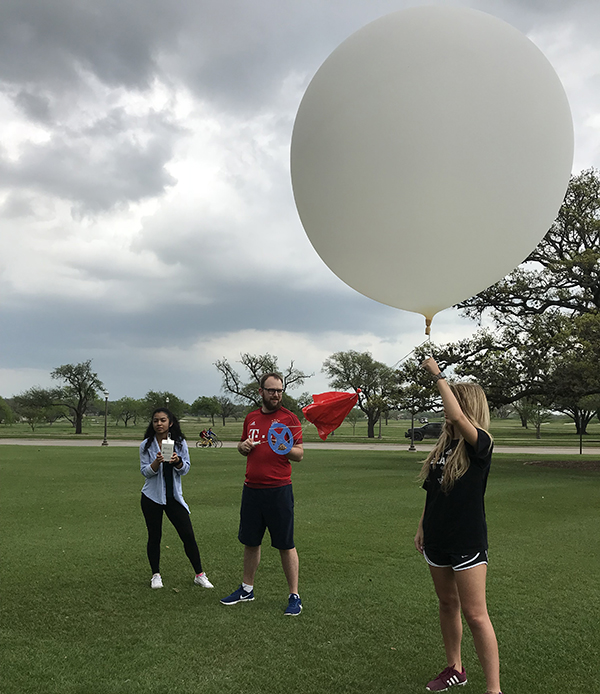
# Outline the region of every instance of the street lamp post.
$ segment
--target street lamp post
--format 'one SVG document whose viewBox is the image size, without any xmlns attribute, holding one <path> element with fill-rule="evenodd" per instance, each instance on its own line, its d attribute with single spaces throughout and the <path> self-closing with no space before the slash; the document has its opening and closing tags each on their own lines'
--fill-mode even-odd
<svg viewBox="0 0 600 694">
<path fill-rule="evenodd" d="M 414 402 L 412 403 L 411 412 L 411 439 L 409 449 L 407 450 L 413 452 L 417 450 L 415 446 L 414 445 Z"/>
<path fill-rule="evenodd" d="M 104 438 L 101 445 L 104 446 L 108 446 L 107 433 L 107 426 L 108 408 L 108 404 L 109 392 L 104 393 L 105 398 L 105 402 L 104 423 Z"/>
</svg>

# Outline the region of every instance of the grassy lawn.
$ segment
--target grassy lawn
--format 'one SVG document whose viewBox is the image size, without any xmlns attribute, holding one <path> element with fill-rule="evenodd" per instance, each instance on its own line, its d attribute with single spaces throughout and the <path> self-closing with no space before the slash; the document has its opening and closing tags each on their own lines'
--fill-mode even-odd
<svg viewBox="0 0 600 694">
<path fill-rule="evenodd" d="M 576 433 L 574 423 L 566 417 L 557 417 L 550 422 L 543 425 L 541 439 L 537 439 L 534 428 L 524 429 L 516 419 L 492 419 L 491 430 L 497 446 L 558 446 L 579 448 L 579 437 Z M 60 421 L 50 425 L 46 424 L 37 426 L 34 432 L 25 424 L 0 425 L 0 438 L 81 439 L 103 440 L 104 431 L 103 418 L 90 418 L 86 420 L 82 436 L 77 436 L 68 422 Z M 378 439 L 379 429 L 377 425 L 375 439 L 368 439 L 366 422 L 359 422 L 354 428 L 346 422 L 327 440 L 348 443 L 376 443 L 401 444 L 408 443 L 405 433 L 411 424 L 409 420 L 389 420 L 388 424 L 382 423 L 381 432 L 383 438 Z M 141 440 L 148 422 L 143 422 L 137 426 L 118 426 L 108 423 L 108 440 Z M 228 419 L 224 428 L 220 420 L 216 420 L 214 430 L 220 438 L 226 441 L 239 441 L 242 429 L 242 420 Z M 192 444 L 197 439 L 200 430 L 212 425 L 211 421 L 205 418 L 190 417 L 182 419 L 182 427 L 188 439 Z M 582 438 L 584 447 L 600 447 L 600 422 L 596 418 L 588 426 L 588 434 Z M 315 427 L 307 422 L 303 422 L 303 440 L 312 442 L 320 441 Z"/>
<path fill-rule="evenodd" d="M 403 452 L 310 452 L 294 472 L 297 520 L 296 537 L 301 563 L 301 593 L 305 608 L 300 618 L 283 618 L 287 595 L 277 552 L 265 544 L 252 603 L 225 608 L 217 601 L 237 586 L 241 577 L 241 549 L 236 534 L 244 460 L 233 450 L 192 451 L 192 470 L 183 483 L 205 567 L 215 591 L 192 586 L 193 574 L 173 528 L 166 522 L 163 540 L 163 590 L 149 590 L 150 573 L 145 555 L 145 529 L 138 501 L 142 482 L 136 452 L 132 449 L 5 446 L 1 447 L 2 601 L 0 675 L 3 694 L 224 693 L 386 693 L 423 692 L 425 683 L 444 666 L 435 597 L 426 566 L 411 544 L 425 497 L 415 480 L 418 467 L 415 457 Z M 552 694 L 594 690 L 600 658 L 598 576 L 600 568 L 598 530 L 600 473 L 524 465 L 525 456 L 496 455 L 487 494 L 490 546 L 489 608 L 500 640 L 504 694 Z M 467 632 L 463 656 L 470 680 L 467 691 L 482 694 L 486 688 Z"/>
</svg>

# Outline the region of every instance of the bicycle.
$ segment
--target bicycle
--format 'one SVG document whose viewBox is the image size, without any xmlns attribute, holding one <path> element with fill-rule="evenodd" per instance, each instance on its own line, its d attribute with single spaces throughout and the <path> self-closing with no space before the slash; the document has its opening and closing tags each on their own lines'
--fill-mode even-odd
<svg viewBox="0 0 600 694">
<path fill-rule="evenodd" d="M 221 448 L 223 445 L 223 443 L 218 437 L 214 436 L 207 438 L 200 438 L 196 443 L 196 447 L 205 448 Z"/>
</svg>

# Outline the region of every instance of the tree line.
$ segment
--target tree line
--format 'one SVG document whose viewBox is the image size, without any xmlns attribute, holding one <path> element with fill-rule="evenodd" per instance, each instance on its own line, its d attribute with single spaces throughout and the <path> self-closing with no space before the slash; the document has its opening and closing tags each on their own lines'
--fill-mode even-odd
<svg viewBox="0 0 600 694">
<path fill-rule="evenodd" d="M 421 346 L 396 369 L 374 359 L 369 352 L 338 351 L 325 360 L 322 367 L 332 389 L 359 391 L 357 409 L 367 420 L 368 437 L 374 438 L 376 424 L 396 410 L 415 414 L 433 411 L 440 406 L 436 390 L 418 365 L 432 351 L 440 366 L 459 378 L 478 380 L 485 390 L 493 410 L 500 416 L 514 410 L 524 427 L 533 424 L 538 432 L 553 411 L 563 413 L 573 420 L 577 433 L 584 434 L 589 423 L 600 411 L 600 173 L 593 168 L 572 177 L 559 215 L 541 242 L 516 270 L 488 289 L 457 306 L 465 317 L 478 321 L 481 326 L 471 338 L 448 344 Z M 149 391 L 143 399 L 122 398 L 109 404 L 112 418 L 126 426 L 165 403 L 178 415 L 191 414 L 217 418 L 240 417 L 259 404 L 258 381 L 263 372 L 280 371 L 284 380 L 283 405 L 302 416 L 301 409 L 312 401 L 308 391 L 295 398 L 288 392 L 303 385 L 312 376 L 298 369 L 293 362 L 281 370 L 276 356 L 247 354 L 240 355 L 241 373 L 225 357 L 214 364 L 222 376 L 222 396 L 200 396 L 190 405 L 171 393 Z M 59 366 L 50 374 L 59 384 L 53 389 L 33 388 L 7 401 L 0 400 L 0 421 L 8 421 L 12 413 L 31 424 L 66 417 L 80 434 L 84 415 L 92 408 L 98 409 L 98 393 L 105 388 L 89 362 Z"/>
<path fill-rule="evenodd" d="M 84 418 L 88 416 L 103 416 L 107 403 L 109 416 L 117 425 L 134 426 L 140 421 L 146 422 L 156 408 L 168 407 L 179 419 L 187 414 L 209 416 L 215 426 L 215 416 L 221 416 L 224 424 L 226 417 L 240 417 L 245 414 L 243 408 L 225 397 L 200 397 L 191 405 L 170 391 L 148 391 L 143 398 L 124 397 L 105 403 L 103 396 L 104 386 L 91 367 L 91 360 L 80 363 L 64 365 L 52 371 L 51 378 L 62 378 L 66 382 L 56 388 L 46 389 L 34 387 L 10 398 L 0 398 L 0 424 L 10 424 L 16 421 L 27 423 L 33 431 L 39 424 L 51 424 L 62 419 L 69 421 L 77 434 L 82 434 Z"/>
</svg>

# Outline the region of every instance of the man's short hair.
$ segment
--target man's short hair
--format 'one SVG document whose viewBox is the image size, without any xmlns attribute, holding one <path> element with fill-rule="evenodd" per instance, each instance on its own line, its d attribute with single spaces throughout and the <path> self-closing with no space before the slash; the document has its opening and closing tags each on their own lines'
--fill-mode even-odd
<svg viewBox="0 0 600 694">
<path fill-rule="evenodd" d="M 264 374 L 260 379 L 259 385 L 262 390 L 267 379 L 272 377 L 278 379 L 276 380 L 282 381 L 281 382 L 283 386 L 284 381 L 282 376 L 278 373 L 274 372 L 269 372 L 271 373 Z"/>
</svg>

